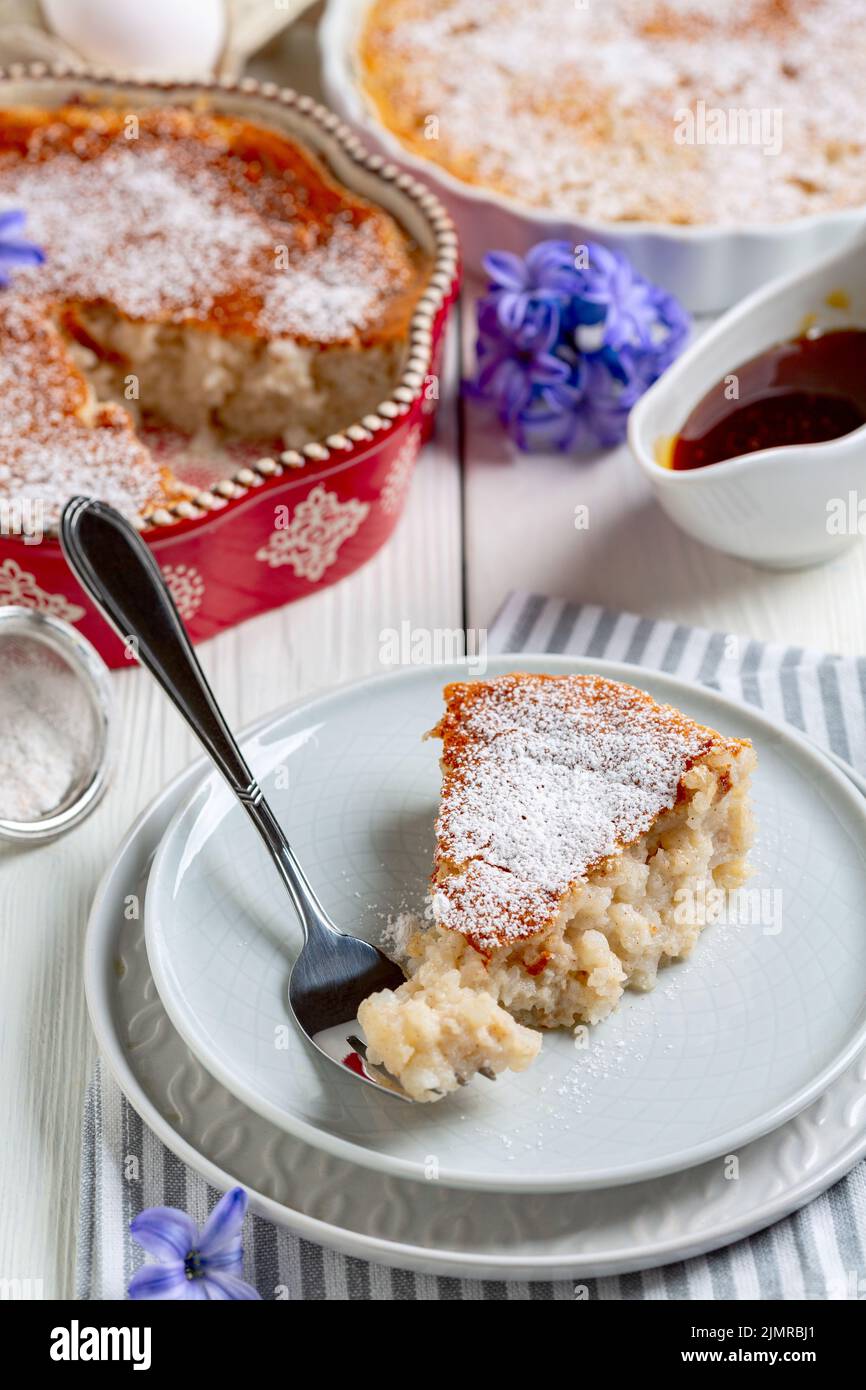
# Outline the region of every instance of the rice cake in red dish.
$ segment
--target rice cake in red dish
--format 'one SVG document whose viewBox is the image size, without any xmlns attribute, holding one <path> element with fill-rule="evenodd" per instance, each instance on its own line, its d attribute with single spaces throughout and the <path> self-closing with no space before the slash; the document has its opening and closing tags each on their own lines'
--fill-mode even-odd
<svg viewBox="0 0 866 1390">
<path fill-rule="evenodd" d="M 400 375 L 410 321 L 431 264 L 389 213 L 341 186 L 314 154 L 282 134 L 240 119 L 181 108 L 149 108 L 136 113 L 102 107 L 68 106 L 53 111 L 23 107 L 0 112 L 0 209 L 20 208 L 27 214 L 26 235 L 45 251 L 45 264 L 17 269 L 0 302 L 0 496 L 11 502 L 38 499 L 51 526 L 68 497 L 81 491 L 102 497 L 139 519 L 190 491 L 156 462 L 136 432 L 141 422 L 163 422 L 196 438 L 278 438 L 292 448 L 347 427 L 387 398 Z"/>
</svg>

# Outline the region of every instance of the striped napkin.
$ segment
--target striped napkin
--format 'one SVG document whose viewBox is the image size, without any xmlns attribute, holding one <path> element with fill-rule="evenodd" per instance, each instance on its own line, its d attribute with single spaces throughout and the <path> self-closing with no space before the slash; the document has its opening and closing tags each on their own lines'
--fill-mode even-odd
<svg viewBox="0 0 866 1390">
<path fill-rule="evenodd" d="M 802 648 L 773 646 L 735 636 L 523 594 L 510 596 L 488 635 L 488 652 L 545 651 L 624 661 L 694 680 L 759 706 L 777 720 L 786 720 L 866 774 L 866 658 L 845 659 Z M 866 1266 L 866 1163 L 861 1163 L 850 1175 L 803 1210 L 762 1233 L 713 1254 L 650 1271 L 583 1282 L 593 1299 L 784 1299 L 841 1297 Z M 185 1209 L 201 1224 L 219 1194 L 164 1147 L 144 1125 L 104 1068 L 97 1067 L 89 1088 L 84 1119 L 81 1176 L 78 1289 L 81 1299 L 119 1299 L 144 1255 L 128 1238 L 128 1220 L 142 1207 L 167 1204 Z M 432 1277 L 371 1264 L 314 1245 L 252 1215 L 245 1231 L 246 1275 L 266 1298 L 317 1299 L 568 1299 L 574 1299 L 573 1282 L 498 1283 Z M 122 1173 L 133 1156 L 142 1181 L 127 1184 Z"/>
</svg>

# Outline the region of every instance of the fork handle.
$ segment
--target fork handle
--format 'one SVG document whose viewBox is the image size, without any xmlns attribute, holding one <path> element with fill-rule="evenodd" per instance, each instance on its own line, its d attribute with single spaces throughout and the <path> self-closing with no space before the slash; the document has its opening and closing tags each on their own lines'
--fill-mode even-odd
<svg viewBox="0 0 866 1390">
<path fill-rule="evenodd" d="M 164 578 L 151 551 L 131 524 L 109 504 L 85 497 L 75 497 L 64 508 L 60 523 L 60 540 L 66 559 L 82 586 L 134 656 L 148 670 L 186 722 L 246 810 L 261 835 L 287 887 L 307 935 L 336 930 L 329 921 L 234 738 L 203 673 Z"/>
</svg>

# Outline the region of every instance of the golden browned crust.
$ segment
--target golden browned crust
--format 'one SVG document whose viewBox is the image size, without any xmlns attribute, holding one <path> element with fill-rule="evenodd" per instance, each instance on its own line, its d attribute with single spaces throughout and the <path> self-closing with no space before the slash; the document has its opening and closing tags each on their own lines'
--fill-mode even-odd
<svg viewBox="0 0 866 1390">
<path fill-rule="evenodd" d="M 238 244 L 229 279 L 214 298 L 204 269 L 199 285 L 191 285 L 180 303 L 157 275 L 146 288 L 152 300 L 143 316 L 124 307 L 122 284 L 114 294 L 112 265 L 104 265 L 105 298 L 124 316 L 158 322 L 188 322 L 224 334 L 277 335 L 267 315 L 267 294 L 280 272 L 279 255 L 300 260 L 340 236 L 346 279 L 359 278 L 375 263 L 388 269 L 390 283 L 363 329 L 340 334 L 373 344 L 404 337 L 422 284 L 426 261 L 387 212 L 342 187 L 316 156 L 282 134 L 237 118 L 177 108 L 151 108 L 133 113 L 102 107 L 69 106 L 54 110 L 23 108 L 0 111 L 0 193 L 15 185 L 16 171 L 22 164 L 38 166 L 49 179 L 57 161 L 73 157 L 82 168 L 122 153 L 143 162 L 157 151 L 163 168 L 193 189 L 207 181 L 207 193 L 217 192 L 221 211 L 235 213 L 266 233 L 252 255 Z M 40 284 L 49 283 L 55 297 L 66 302 L 94 298 L 80 293 L 88 269 L 66 247 L 49 245 Z M 115 260 L 134 268 L 161 227 L 143 229 L 123 217 L 106 172 L 105 210 L 115 223 Z M 181 233 L 166 206 L 164 235 L 175 238 Z M 77 231 L 73 220 L 64 225 L 73 246 Z M 290 334 L 302 343 L 316 340 L 302 330 Z"/>
<path fill-rule="evenodd" d="M 400 349 L 428 268 L 425 258 L 387 212 L 342 187 L 315 156 L 281 133 L 236 118 L 173 107 L 130 111 L 73 104 L 57 110 L 26 108 L 0 111 L 0 202 L 26 212 L 26 235 L 45 251 L 45 264 L 14 270 L 11 285 L 0 293 L 0 495 L 41 500 L 52 525 L 73 481 L 134 515 L 146 517 L 158 507 L 194 493 L 153 460 L 124 407 L 97 401 L 70 347 L 81 344 L 101 362 L 116 360 L 89 336 L 87 311 L 96 309 L 144 326 L 177 325 L 212 335 L 265 345 L 285 339 L 317 353 L 340 347 Z"/>
<path fill-rule="evenodd" d="M 443 781 L 433 879 L 433 909 L 442 926 L 458 930 L 480 949 L 534 935 L 552 924 L 566 896 L 610 857 L 642 835 L 684 795 L 683 777 L 714 749 L 736 756 L 749 743 L 726 738 L 632 686 L 591 675 L 552 676 L 517 672 L 487 681 L 459 682 L 444 687 L 445 713 L 431 734 L 444 741 L 441 762 Z"/>
<path fill-rule="evenodd" d="M 466 183 L 567 218 L 597 222 L 649 221 L 675 225 L 773 223 L 863 205 L 866 195 L 858 75 L 865 52 L 856 0 L 741 0 L 725 6 L 686 0 L 605 0 L 605 4 L 575 4 L 550 0 L 371 0 L 357 44 L 362 89 L 382 124 L 413 154 Z"/>
</svg>

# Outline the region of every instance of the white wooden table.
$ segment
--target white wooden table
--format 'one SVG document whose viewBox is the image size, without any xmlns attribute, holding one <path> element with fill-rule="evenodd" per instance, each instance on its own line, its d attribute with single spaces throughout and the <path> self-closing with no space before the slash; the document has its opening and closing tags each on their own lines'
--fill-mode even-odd
<svg viewBox="0 0 866 1390">
<path fill-rule="evenodd" d="M 378 670 L 381 633 L 407 622 L 415 629 L 483 628 L 491 622 L 508 590 L 517 587 L 751 635 L 852 653 L 866 651 L 866 548 L 861 545 L 830 567 L 790 574 L 764 572 L 709 551 L 683 536 L 652 503 L 640 474 L 624 448 L 589 466 L 565 457 L 515 457 L 496 426 L 458 402 L 460 335 L 457 324 L 451 338 L 437 436 L 421 457 L 406 512 L 391 543 L 364 570 L 335 588 L 218 637 L 200 649 L 201 660 L 231 722 L 237 726 L 307 693 Z M 95 1056 L 81 986 L 82 947 L 89 904 L 120 837 L 145 805 L 197 752 L 192 738 L 144 672 L 130 670 L 115 677 L 121 740 L 119 771 L 105 800 L 90 820 L 57 844 L 34 850 L 0 847 L 0 1277 L 40 1280 L 46 1297 L 73 1296 L 80 1125 L 84 1088 Z M 301 25 L 267 54 L 267 73 L 316 90 L 310 30 Z M 472 304 L 465 298 L 461 315 L 464 350 L 472 349 Z M 589 506 L 589 530 L 574 530 L 574 508 Z"/>
</svg>

